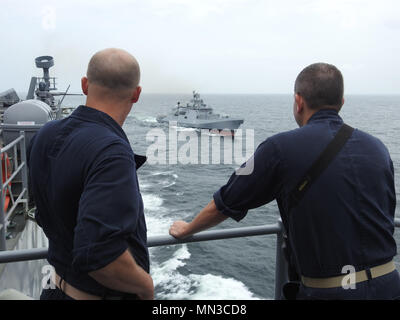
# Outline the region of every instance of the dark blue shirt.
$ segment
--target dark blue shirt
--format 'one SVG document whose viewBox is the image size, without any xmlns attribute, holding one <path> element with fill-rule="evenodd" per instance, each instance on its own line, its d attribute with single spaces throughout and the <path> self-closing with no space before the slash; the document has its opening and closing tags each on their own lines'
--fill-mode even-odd
<svg viewBox="0 0 400 320">
<path fill-rule="evenodd" d="M 134 154 L 123 130 L 110 116 L 98 110 L 80 105 L 69 117 L 47 123 L 35 136 L 28 151 L 29 175 L 34 199 L 37 209 L 36 218 L 49 240 L 48 261 L 66 281 L 77 288 L 89 293 L 102 296 L 107 290 L 87 273 L 100 269 L 113 261 L 129 248 L 136 262 L 149 273 L 149 259 L 147 246 L 146 227 L 142 200 L 139 188 L 136 171 L 146 158 Z"/>
<path fill-rule="evenodd" d="M 393 237 L 394 227 L 394 217 L 396 201 L 393 165 L 388 151 L 381 141 L 366 133 L 356 129 L 341 151 L 305 194 L 299 204 L 288 213 L 289 195 L 291 191 L 336 134 L 343 122 L 335 110 L 323 109 L 314 114 L 304 127 L 272 136 L 259 145 L 254 155 L 254 169 L 251 175 L 232 175 L 227 184 L 214 194 L 214 200 L 219 211 L 239 221 L 246 215 L 248 210 L 276 200 L 283 220 L 289 233 L 298 268 L 303 276 L 314 277 L 327 277 L 341 274 L 343 266 L 350 265 L 359 270 L 389 262 L 396 253 L 396 244 Z"/>
</svg>

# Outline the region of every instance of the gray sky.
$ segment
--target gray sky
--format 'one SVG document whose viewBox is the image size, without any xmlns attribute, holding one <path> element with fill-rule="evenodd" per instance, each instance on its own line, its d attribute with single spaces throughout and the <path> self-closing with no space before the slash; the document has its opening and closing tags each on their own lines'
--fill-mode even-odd
<svg viewBox="0 0 400 320">
<path fill-rule="evenodd" d="M 80 77 L 85 74 L 88 61 L 95 52 L 107 47 L 121 47 L 135 55 L 141 65 L 142 77 L 141 84 L 145 93 L 189 93 L 194 89 L 204 93 L 292 93 L 295 76 L 306 66 L 315 62 L 326 62 L 334 64 L 344 73 L 346 94 L 400 94 L 400 1 L 396 0 L 278 0 L 116 0 L 108 1 L 102 0 L 84 1 L 70 0 L 44 1 L 0 0 L 0 38 L 2 43 L 0 53 L 0 92 L 12 87 L 19 91 L 27 91 L 31 75 L 41 75 L 34 65 L 34 57 L 41 55 L 53 55 L 56 63 L 50 73 L 58 78 L 59 90 L 65 90 L 69 83 L 72 91 L 80 91 Z"/>
</svg>

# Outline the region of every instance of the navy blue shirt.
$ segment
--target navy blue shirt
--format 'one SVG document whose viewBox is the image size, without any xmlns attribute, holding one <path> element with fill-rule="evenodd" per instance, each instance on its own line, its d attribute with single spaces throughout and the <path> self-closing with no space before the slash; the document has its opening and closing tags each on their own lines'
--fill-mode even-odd
<svg viewBox="0 0 400 320">
<path fill-rule="evenodd" d="M 232 175 L 227 184 L 214 194 L 214 200 L 219 211 L 238 221 L 245 217 L 249 209 L 255 208 L 276 200 L 283 220 L 289 233 L 298 268 L 303 276 L 314 277 L 326 277 L 340 275 L 344 266 L 351 265 L 359 270 L 389 262 L 396 253 L 396 244 L 393 237 L 396 200 L 393 165 L 388 151 L 381 141 L 366 133 L 356 129 L 341 151 L 305 194 L 299 204 L 288 213 L 290 192 L 333 138 L 343 123 L 342 119 L 334 109 L 323 109 L 314 114 L 304 127 L 272 136 L 259 145 L 254 155 L 254 169 L 251 175 Z"/>
<path fill-rule="evenodd" d="M 66 281 L 77 288 L 89 293 L 102 296 L 108 290 L 88 275 L 89 272 L 100 269 L 113 261 L 129 248 L 136 262 L 149 273 L 149 258 L 147 246 L 146 227 L 142 200 L 139 188 L 136 171 L 145 161 L 145 157 L 135 155 L 123 130 L 110 116 L 98 110 L 85 106 L 79 106 L 68 118 L 52 121 L 43 126 L 35 136 L 28 151 L 29 175 L 35 203 L 37 208 L 36 218 L 49 240 L 48 261 Z"/>
</svg>

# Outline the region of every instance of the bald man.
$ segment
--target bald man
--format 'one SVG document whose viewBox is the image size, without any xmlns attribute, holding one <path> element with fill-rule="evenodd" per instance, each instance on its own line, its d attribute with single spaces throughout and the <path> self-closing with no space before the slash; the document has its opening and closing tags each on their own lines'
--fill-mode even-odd
<svg viewBox="0 0 400 320">
<path fill-rule="evenodd" d="M 43 290 L 41 296 L 42 300 L 65 299 L 85 300 L 112 299 L 153 299 L 154 293 L 153 281 L 149 274 L 149 258 L 147 246 L 146 225 L 136 171 L 145 162 L 145 157 L 135 155 L 123 130 L 122 126 L 134 103 L 138 101 L 141 92 L 139 66 L 135 58 L 127 52 L 119 49 L 106 49 L 95 54 L 90 60 L 87 71 L 87 76 L 82 78 L 81 83 L 83 92 L 87 97 L 85 106 L 81 105 L 67 118 L 47 123 L 35 136 L 28 151 L 29 174 L 32 185 L 33 197 L 37 207 L 36 218 L 49 240 L 48 262 L 55 268 L 55 283 L 49 283 Z"/>
</svg>

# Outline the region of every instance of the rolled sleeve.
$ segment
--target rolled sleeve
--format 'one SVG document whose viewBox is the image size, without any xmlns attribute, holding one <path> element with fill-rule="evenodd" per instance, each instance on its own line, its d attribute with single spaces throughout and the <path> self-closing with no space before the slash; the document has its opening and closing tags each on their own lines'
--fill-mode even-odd
<svg viewBox="0 0 400 320">
<path fill-rule="evenodd" d="M 77 223 L 74 234 L 73 263 L 73 268 L 78 271 L 87 273 L 102 268 L 116 259 L 129 247 L 127 241 L 135 232 L 140 211 L 143 207 L 141 196 L 139 191 L 133 154 L 113 154 L 96 163 L 89 172 L 79 204 Z"/>
<path fill-rule="evenodd" d="M 219 212 L 237 221 L 241 220 L 246 216 L 249 209 L 255 208 L 265 204 L 275 199 L 277 193 L 280 186 L 279 175 L 280 164 L 281 160 L 277 149 L 272 141 L 268 139 L 257 148 L 253 157 L 248 161 L 253 161 L 253 164 L 245 163 L 240 167 L 242 168 L 254 165 L 252 172 L 245 175 L 234 172 L 231 176 L 227 184 L 220 188 L 213 196 L 215 204 Z"/>
<path fill-rule="evenodd" d="M 220 213 L 221 213 L 237 221 L 238 222 L 243 219 L 246 215 L 247 214 L 247 210 L 242 211 L 238 210 L 234 210 L 230 208 L 224 203 L 223 196 L 223 190 L 222 188 L 220 189 L 214 193 L 213 197 L 216 207 Z"/>
</svg>

